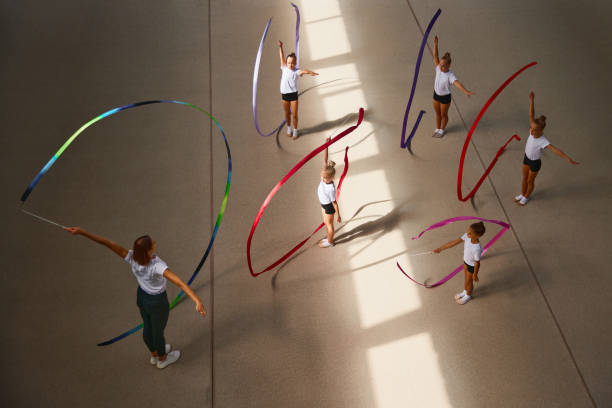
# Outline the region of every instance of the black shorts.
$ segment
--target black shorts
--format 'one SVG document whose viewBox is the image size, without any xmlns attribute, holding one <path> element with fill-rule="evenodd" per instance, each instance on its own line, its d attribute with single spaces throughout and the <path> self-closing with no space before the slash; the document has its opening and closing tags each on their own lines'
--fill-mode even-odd
<svg viewBox="0 0 612 408">
<path fill-rule="evenodd" d="M 441 96 L 439 95 L 434 91 L 433 95 L 433 99 L 436 101 L 440 102 L 442 104 L 450 104 L 451 102 L 451 94 Z"/>
<path fill-rule="evenodd" d="M 541 168 L 541 159 L 535 160 L 531 160 L 525 155 L 524 157 L 523 164 L 528 165 L 531 171 L 534 172 L 538 172 Z"/>
<path fill-rule="evenodd" d="M 329 204 L 321 204 L 321 206 L 324 210 L 326 214 L 335 214 L 335 209 L 332 203 L 327 203 Z"/>
<path fill-rule="evenodd" d="M 297 101 L 298 99 L 298 92 L 292 92 L 294 93 L 289 93 L 281 94 L 282 96 L 282 100 L 287 101 Z"/>
<path fill-rule="evenodd" d="M 468 264 L 464 261 L 464 263 L 467 268 L 468 272 L 473 273 L 474 273 L 474 266 L 472 266 Z"/>
</svg>

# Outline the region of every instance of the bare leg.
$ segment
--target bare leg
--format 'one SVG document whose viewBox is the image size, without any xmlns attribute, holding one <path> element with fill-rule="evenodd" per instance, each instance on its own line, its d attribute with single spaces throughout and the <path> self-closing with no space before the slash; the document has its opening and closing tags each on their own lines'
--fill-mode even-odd
<svg viewBox="0 0 612 408">
<path fill-rule="evenodd" d="M 282 100 L 282 102 L 285 118 L 286 125 L 289 127 L 291 126 L 290 115 L 290 102 L 288 101 Z"/>
<path fill-rule="evenodd" d="M 450 106 L 450 102 L 449 104 L 440 104 L 441 121 L 440 125 L 440 129 L 444 130 L 446 128 L 448 121 L 448 111 Z"/>
<path fill-rule="evenodd" d="M 523 164 L 522 167 L 522 185 L 521 194 L 525 197 L 526 197 L 528 186 L 528 175 L 530 171 L 530 169 L 528 165 Z"/>
<path fill-rule="evenodd" d="M 538 172 L 534 172 L 530 170 L 529 169 L 527 180 L 527 184 L 526 193 L 522 195 L 526 198 L 530 196 L 534 189 L 534 185 L 535 179 L 537 176 Z"/>
<path fill-rule="evenodd" d="M 325 214 L 324 218 L 324 222 L 326 226 L 328 243 L 333 244 L 334 234 L 334 229 L 333 214 Z"/>
<path fill-rule="evenodd" d="M 467 295 L 471 296 L 473 291 L 473 284 L 472 273 L 470 273 L 467 269 L 467 267 L 464 263 L 464 288 L 466 292 Z"/>
<path fill-rule="evenodd" d="M 441 107 L 440 109 L 441 104 L 438 101 L 434 100 L 433 101 L 433 106 L 435 111 L 436 117 L 436 129 L 440 129 L 441 127 Z"/>
<path fill-rule="evenodd" d="M 298 129 L 298 100 L 294 101 L 290 101 L 291 114 L 293 123 L 293 127 L 294 129 Z"/>
</svg>

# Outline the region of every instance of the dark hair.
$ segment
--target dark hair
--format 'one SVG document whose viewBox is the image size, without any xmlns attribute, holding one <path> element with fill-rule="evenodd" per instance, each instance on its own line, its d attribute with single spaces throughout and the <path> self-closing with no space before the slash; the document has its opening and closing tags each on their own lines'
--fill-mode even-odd
<svg viewBox="0 0 612 408">
<path fill-rule="evenodd" d="M 450 66 L 451 62 L 451 56 L 449 52 L 447 52 L 442 56 L 441 60 L 442 59 L 447 61 Z"/>
<path fill-rule="evenodd" d="M 294 59 L 297 65 L 297 59 L 296 54 L 292 52 L 293 53 L 288 54 L 286 58 L 286 62 L 290 57 L 294 58 Z"/>
<path fill-rule="evenodd" d="M 546 117 L 543 115 L 541 115 L 541 116 L 533 120 L 539 126 L 540 130 L 543 130 L 545 128 L 546 124 Z"/>
<path fill-rule="evenodd" d="M 153 241 L 149 235 L 143 235 L 135 240 L 133 246 L 133 258 L 137 263 L 141 265 L 145 265 L 150 262 L 151 258 L 149 257 L 148 252 L 153 246 Z"/>
<path fill-rule="evenodd" d="M 483 222 L 477 222 L 479 223 L 474 223 L 470 225 L 470 227 L 473 231 L 473 232 L 479 236 L 481 236 L 485 233 L 486 229 Z"/>
</svg>

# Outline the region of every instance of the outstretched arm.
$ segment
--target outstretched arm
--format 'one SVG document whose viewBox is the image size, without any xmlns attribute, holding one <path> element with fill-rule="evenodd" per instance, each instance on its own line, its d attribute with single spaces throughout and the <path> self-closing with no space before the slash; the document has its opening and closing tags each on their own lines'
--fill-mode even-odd
<svg viewBox="0 0 612 408">
<path fill-rule="evenodd" d="M 438 248 L 434 249 L 433 252 L 435 253 L 439 253 L 444 250 L 455 246 L 459 244 L 463 241 L 461 238 L 458 238 L 458 239 L 451 241 L 448 242 Z"/>
<path fill-rule="evenodd" d="M 566 154 L 564 152 L 553 145 L 550 144 L 545 147 L 550 150 L 559 156 L 565 159 L 572 164 L 575 165 L 579 164 L 579 163 L 573 160 Z"/>
<path fill-rule="evenodd" d="M 194 302 L 196 306 L 196 310 L 203 316 L 206 316 L 206 311 L 200 298 L 193 291 L 180 277 L 173 273 L 170 269 L 166 269 L 163 274 L 165 278 L 183 290 Z"/>
<path fill-rule="evenodd" d="M 457 80 L 456 79 L 453 83 L 453 85 L 454 85 L 464 92 L 467 96 L 470 96 L 474 94 L 475 93 L 468 90 Z"/>
<path fill-rule="evenodd" d="M 438 38 L 436 35 L 434 38 L 434 43 L 433 56 L 434 66 L 438 66 L 439 65 L 438 46 Z"/>
<path fill-rule="evenodd" d="M 278 44 L 279 48 L 279 52 L 281 67 L 287 66 L 286 65 L 286 60 L 284 56 L 283 45 L 283 44 L 279 39 Z"/>
<path fill-rule="evenodd" d="M 68 227 L 64 229 L 74 235 L 81 235 L 92 240 L 93 241 L 103 245 L 110 249 L 122 258 L 126 258 L 125 257 L 129 251 L 120 245 L 103 237 L 93 234 L 79 227 Z"/>
<path fill-rule="evenodd" d="M 328 162 L 328 147 L 326 147 L 324 151 L 323 158 L 323 166 L 324 170 L 327 166 Z M 331 137 L 328 137 L 325 140 L 327 144 L 331 139 Z"/>
<path fill-rule="evenodd" d="M 531 91 L 529 95 L 530 104 L 529 105 L 529 113 L 530 123 L 533 123 L 534 121 L 535 114 L 534 111 L 534 96 L 535 96 L 533 91 Z"/>
<path fill-rule="evenodd" d="M 308 74 L 314 76 L 320 75 L 318 73 L 305 69 L 303 69 L 298 72 L 299 77 L 300 76 L 302 76 L 304 74 Z"/>
</svg>

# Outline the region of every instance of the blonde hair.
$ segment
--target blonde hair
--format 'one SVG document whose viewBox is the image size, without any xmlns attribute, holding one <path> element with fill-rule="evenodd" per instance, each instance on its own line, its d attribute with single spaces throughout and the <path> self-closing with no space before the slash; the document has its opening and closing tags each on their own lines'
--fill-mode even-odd
<svg viewBox="0 0 612 408">
<path fill-rule="evenodd" d="M 538 126 L 540 130 L 543 130 L 545 128 L 546 124 L 546 117 L 543 115 L 541 115 L 541 116 L 535 119 L 534 120 L 534 121 Z"/>
<path fill-rule="evenodd" d="M 449 52 L 446 52 L 442 57 L 441 59 L 445 60 L 450 66 L 451 62 L 451 56 Z"/>
<path fill-rule="evenodd" d="M 335 175 L 335 162 L 330 160 L 327 164 L 323 169 L 322 171 L 323 173 L 325 178 L 333 178 Z"/>
</svg>

